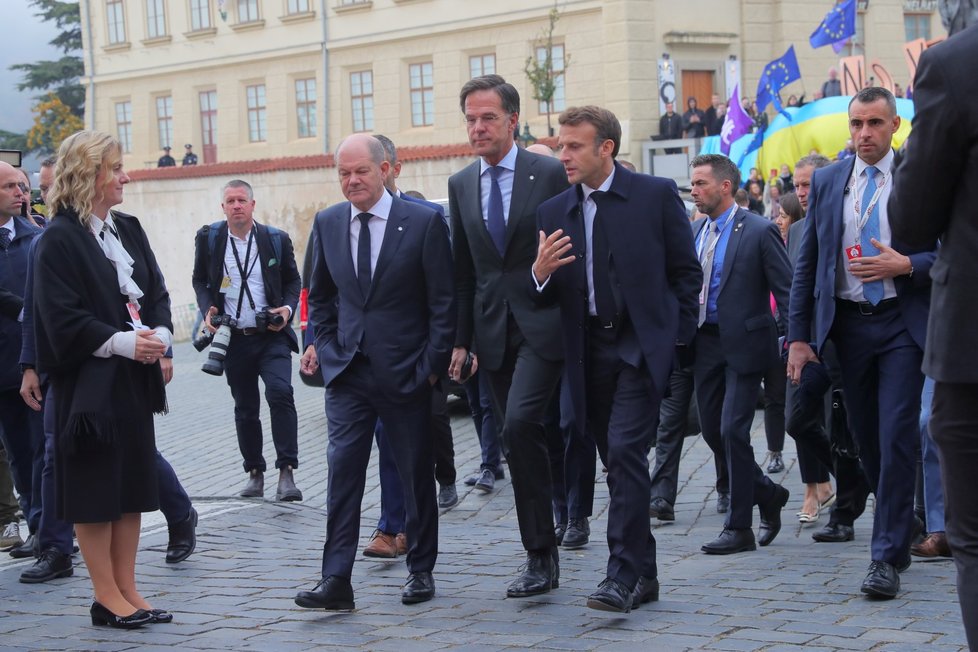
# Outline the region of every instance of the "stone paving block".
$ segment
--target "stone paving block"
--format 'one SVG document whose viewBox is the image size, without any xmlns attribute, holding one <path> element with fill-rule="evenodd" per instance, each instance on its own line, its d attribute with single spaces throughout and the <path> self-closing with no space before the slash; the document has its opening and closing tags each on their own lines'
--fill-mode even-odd
<svg viewBox="0 0 978 652">
<path fill-rule="evenodd" d="M 196 553 L 180 565 L 165 565 L 166 526 L 160 514 L 144 516 L 137 570 L 141 589 L 152 602 L 175 612 L 175 624 L 130 632 L 91 627 L 86 620 L 92 591 L 84 565 L 78 557 L 75 576 L 44 585 L 21 585 L 15 577 L 31 563 L 0 558 L 0 583 L 6 594 L 0 609 L 0 648 L 201 650 L 392 649 L 510 650 L 528 648 L 580 650 L 822 650 L 962 650 L 965 646 L 951 563 L 916 563 L 903 576 L 904 590 L 896 600 L 881 603 L 865 600 L 857 590 L 868 565 L 871 516 L 857 520 L 855 542 L 831 545 L 811 542 L 810 530 L 790 523 L 789 511 L 777 543 L 761 551 L 722 558 L 703 555 L 698 548 L 721 531 L 724 516 L 716 514 L 712 454 L 699 436 L 686 439 L 682 457 L 676 522 L 665 526 L 653 520 L 662 589 L 661 600 L 622 617 L 586 609 L 585 599 L 602 578 L 606 563 L 607 491 L 604 474 L 596 469 L 592 543 L 578 551 L 561 551 L 561 587 L 547 595 L 518 600 L 505 598 L 505 590 L 526 558 L 519 541 L 511 483 L 507 478 L 487 497 L 459 485 L 461 504 L 440 514 L 440 555 L 434 571 L 438 593 L 434 601 L 409 607 L 400 604 L 399 592 L 407 573 L 403 559 L 386 565 L 357 558 L 352 577 L 358 610 L 347 615 L 300 609 L 293 602 L 296 591 L 310 588 L 319 578 L 325 524 L 326 434 L 321 390 L 296 384 L 301 464 L 295 476 L 307 499 L 301 503 L 277 503 L 270 499 L 236 499 L 245 478 L 235 440 L 230 396 L 225 384 L 199 372 L 200 357 L 183 344 L 177 346 L 177 379 L 169 392 L 171 413 L 157 420 L 157 443 L 173 465 L 201 515 Z M 459 481 L 479 466 L 479 448 L 465 405 L 453 401 L 451 407 Z M 360 546 L 365 545 L 380 512 L 376 452 L 371 455 L 361 514 Z M 789 469 L 775 479 L 791 490 L 790 510 L 802 497 L 791 439 L 784 450 Z M 751 431 L 757 451 L 766 451 L 760 413 Z M 274 458 L 270 437 L 266 437 L 265 458 Z M 261 417 L 267 435 L 268 413 L 263 406 Z"/>
</svg>

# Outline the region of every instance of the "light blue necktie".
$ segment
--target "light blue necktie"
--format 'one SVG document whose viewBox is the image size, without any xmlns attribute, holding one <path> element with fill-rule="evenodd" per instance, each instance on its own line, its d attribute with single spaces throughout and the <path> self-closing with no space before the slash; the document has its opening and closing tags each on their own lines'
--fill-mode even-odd
<svg viewBox="0 0 978 652">
<path fill-rule="evenodd" d="M 862 230 L 860 241 L 862 256 L 871 256 L 878 255 L 880 251 L 871 242 L 871 238 L 880 241 L 879 203 L 877 203 Z M 875 166 L 870 166 L 865 169 L 867 181 L 863 194 L 860 208 L 865 211 L 872 199 L 877 187 L 875 177 L 879 171 Z M 875 306 L 883 299 L 883 280 L 864 282 L 863 287 L 864 298 Z"/>
</svg>

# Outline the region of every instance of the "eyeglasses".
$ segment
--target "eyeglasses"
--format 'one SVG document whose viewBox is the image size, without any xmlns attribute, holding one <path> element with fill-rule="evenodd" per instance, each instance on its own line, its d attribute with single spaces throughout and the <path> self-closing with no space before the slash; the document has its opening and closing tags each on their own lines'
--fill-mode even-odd
<svg viewBox="0 0 978 652">
<path fill-rule="evenodd" d="M 484 124 L 488 125 L 506 117 L 507 116 L 501 116 L 494 114 L 487 114 L 480 116 L 466 116 L 464 119 L 465 124 L 470 128 L 475 127 L 480 121 Z"/>
<path fill-rule="evenodd" d="M 25 193 L 29 193 L 31 189 L 30 188 L 26 183 L 20 182 L 17 185 L 21 192 Z"/>
</svg>

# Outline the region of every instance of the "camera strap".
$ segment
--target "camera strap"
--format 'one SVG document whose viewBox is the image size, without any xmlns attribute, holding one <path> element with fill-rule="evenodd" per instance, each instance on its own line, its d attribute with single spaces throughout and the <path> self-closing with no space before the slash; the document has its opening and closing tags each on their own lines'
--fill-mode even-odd
<svg viewBox="0 0 978 652">
<path fill-rule="evenodd" d="M 236 264 L 241 280 L 242 290 L 247 296 L 251 310 L 256 312 L 256 305 L 253 299 L 248 283 L 248 279 L 256 264 L 260 256 L 256 255 L 256 257 L 246 272 L 245 267 L 249 261 L 253 242 L 255 239 L 255 230 L 254 227 L 250 230 L 245 255 L 245 262 L 243 266 L 238 251 L 233 238 L 229 232 L 228 240 L 231 245 Z M 240 319 L 241 309 L 241 296 L 239 294 L 235 320 Z"/>
</svg>

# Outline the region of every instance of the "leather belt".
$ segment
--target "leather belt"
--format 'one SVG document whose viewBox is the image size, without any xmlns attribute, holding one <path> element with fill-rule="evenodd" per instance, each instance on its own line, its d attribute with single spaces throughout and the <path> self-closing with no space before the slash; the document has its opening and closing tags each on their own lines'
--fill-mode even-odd
<svg viewBox="0 0 978 652">
<path fill-rule="evenodd" d="M 231 328 L 232 335 L 233 334 L 248 336 L 258 334 L 261 332 L 255 327 L 247 327 L 242 329 L 238 328 Z"/>
<path fill-rule="evenodd" d="M 841 299 L 837 299 L 837 306 L 846 310 L 852 311 L 864 316 L 870 316 L 880 314 L 888 311 L 898 306 L 898 298 L 882 299 L 878 304 L 873 304 L 867 301 L 857 302 Z"/>
</svg>

